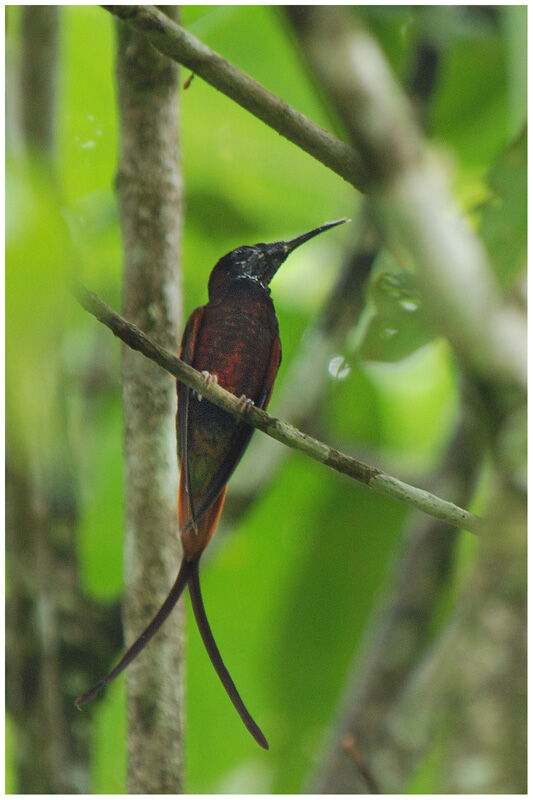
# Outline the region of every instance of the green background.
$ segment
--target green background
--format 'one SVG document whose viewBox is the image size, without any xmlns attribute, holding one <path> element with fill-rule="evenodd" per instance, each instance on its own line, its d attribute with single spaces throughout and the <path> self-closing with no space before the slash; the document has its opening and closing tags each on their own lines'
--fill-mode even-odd
<svg viewBox="0 0 533 800">
<path fill-rule="evenodd" d="M 238 687 L 271 743 L 270 753 L 261 752 L 244 730 L 207 660 L 187 602 L 186 711 L 186 787 L 188 792 L 300 792 L 323 747 L 353 661 L 408 516 L 408 508 L 374 493 L 291 451 L 272 484 L 235 525 L 222 524 L 203 562 L 204 597 L 213 630 Z M 122 587 L 122 442 L 118 344 L 75 303 L 64 288 L 64 274 L 73 271 L 116 309 L 120 302 L 121 250 L 113 181 L 117 163 L 117 122 L 114 79 L 114 27 L 110 15 L 98 7 L 62 8 L 57 184 L 23 158 L 8 121 L 6 181 L 7 185 L 6 366 L 9 457 L 27 466 L 36 455 L 58 485 L 73 479 L 82 498 L 78 548 L 84 587 L 100 599 L 117 599 Z M 525 266 L 525 140 L 518 138 L 525 123 L 525 8 L 508 6 L 497 11 L 497 24 L 471 8 L 367 8 L 362 11 L 401 80 L 406 79 L 414 46 L 422 31 L 441 46 L 440 69 L 427 116 L 428 134 L 450 174 L 456 198 L 486 240 L 500 285 L 508 290 Z M 222 254 L 241 244 L 287 238 L 341 215 L 357 220 L 360 199 L 345 182 L 196 77 L 181 97 L 181 146 L 186 210 L 183 243 L 184 315 L 205 301 L 209 271 Z M 367 307 L 340 355 L 347 369 L 324 377 L 328 396 L 310 432 L 346 451 L 375 461 L 399 477 L 423 486 L 443 452 L 458 415 L 457 371 L 449 345 L 425 327 L 416 302 L 402 303 L 382 278 L 401 271 L 392 253 L 382 252 L 367 288 Z M 191 32 L 316 122 L 342 136 L 342 128 L 308 75 L 280 10 L 273 7 L 184 6 L 181 20 Z M 277 388 L 335 280 L 358 226 L 356 221 L 302 248 L 284 266 L 271 287 L 279 318 L 284 355 Z M 125 697 L 123 677 L 94 705 L 93 792 L 118 793 L 125 791 Z M 431 791 L 438 772 L 438 745 L 412 784 L 416 791 Z M 106 378 L 100 390 L 86 391 L 81 374 L 96 355 Z M 17 59 L 18 15 L 14 10 L 7 38 L 8 63 Z M 10 758 L 13 732 L 8 720 L 7 789 L 17 791 Z M 75 471 L 65 468 L 65 447 L 74 453 Z M 245 456 L 238 470 L 253 471 L 253 463 Z M 472 553 L 468 544 L 460 551 L 466 565 Z"/>
</svg>

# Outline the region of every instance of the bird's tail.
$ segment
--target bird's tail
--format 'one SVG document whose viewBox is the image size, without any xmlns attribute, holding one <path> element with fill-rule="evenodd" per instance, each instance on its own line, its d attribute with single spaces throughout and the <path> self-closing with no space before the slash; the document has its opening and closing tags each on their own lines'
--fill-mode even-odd
<svg viewBox="0 0 533 800">
<path fill-rule="evenodd" d="M 183 559 L 175 582 L 162 606 L 144 631 L 130 647 L 119 662 L 105 677 L 84 693 L 74 702 L 79 708 L 94 699 L 101 690 L 123 672 L 127 667 L 141 652 L 161 627 L 177 603 L 188 583 L 197 625 L 210 659 L 228 695 L 248 730 L 261 747 L 268 750 L 268 744 L 264 735 L 249 713 L 223 661 L 213 636 L 206 614 L 201 593 L 199 578 L 199 556 L 191 560 Z"/>
<path fill-rule="evenodd" d="M 76 706 L 80 707 L 92 700 L 103 688 L 117 677 L 140 653 L 163 624 L 177 603 L 192 574 L 192 563 L 183 558 L 176 580 L 165 601 L 155 616 L 143 632 L 130 647 L 119 662 L 109 674 L 79 697 L 75 702 Z"/>
<path fill-rule="evenodd" d="M 269 749 L 268 743 L 264 735 L 248 711 L 223 661 L 215 641 L 207 618 L 200 588 L 199 573 L 199 558 L 190 562 L 191 570 L 189 581 L 189 590 L 197 625 L 206 649 L 214 668 L 218 675 L 229 697 L 247 729 L 259 745 L 265 749 Z"/>
</svg>

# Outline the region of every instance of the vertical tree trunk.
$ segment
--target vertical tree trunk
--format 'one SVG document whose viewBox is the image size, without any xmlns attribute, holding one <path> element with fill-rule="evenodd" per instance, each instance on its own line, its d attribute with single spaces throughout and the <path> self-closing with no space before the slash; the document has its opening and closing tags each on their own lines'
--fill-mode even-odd
<svg viewBox="0 0 533 800">
<path fill-rule="evenodd" d="M 117 22 L 118 40 L 117 68 L 121 129 L 120 164 L 117 179 L 124 254 L 123 285 L 123 314 L 162 345 L 177 351 L 181 298 L 178 265 L 181 225 L 181 180 L 178 157 L 178 67 L 151 47 L 144 38 Z M 122 358 L 125 465 L 125 629 L 128 642 L 138 635 L 162 602 L 174 580 L 179 563 L 176 504 L 177 490 L 177 465 L 175 429 L 176 395 L 175 380 L 141 355 L 123 347 Z M 182 725 L 183 709 L 182 678 L 182 612 L 176 612 L 128 672 L 128 744 L 130 793 L 180 793 L 183 785 Z M 164 7 L 168 14 L 176 15 L 175 7 Z"/>
</svg>

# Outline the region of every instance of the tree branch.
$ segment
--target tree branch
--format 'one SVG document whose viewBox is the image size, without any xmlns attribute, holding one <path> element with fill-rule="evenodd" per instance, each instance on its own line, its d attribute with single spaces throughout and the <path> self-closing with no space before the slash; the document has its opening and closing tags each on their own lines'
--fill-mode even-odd
<svg viewBox="0 0 533 800">
<path fill-rule="evenodd" d="M 136 326 L 124 320 L 94 294 L 78 283 L 74 287 L 74 293 L 81 305 L 98 319 L 131 348 L 140 352 L 214 404 L 286 445 L 303 452 L 310 457 L 362 483 L 379 492 L 403 501 L 436 518 L 475 533 L 479 532 L 483 520 L 469 512 L 424 490 L 409 485 L 373 467 L 363 463 L 307 435 L 288 423 L 271 416 L 260 408 L 244 406 L 239 399 L 216 384 L 208 384 L 200 373 L 167 350 L 146 337 Z"/>
<path fill-rule="evenodd" d="M 313 122 L 212 50 L 182 27 L 170 20 L 154 6 L 102 6 L 107 10 L 143 34 L 156 48 L 200 77 L 326 166 L 357 188 L 362 191 L 367 181 L 365 170 L 356 151 Z"/>
<path fill-rule="evenodd" d="M 13 754 L 18 794 L 87 794 L 90 790 L 91 716 L 79 714 L 73 703 L 78 688 L 92 684 L 114 657 L 122 642 L 118 605 L 96 601 L 81 591 L 75 539 L 79 522 L 75 487 L 51 469 L 22 469 L 13 451 L 21 452 L 19 441 L 14 441 L 11 434 L 7 446 L 6 471 L 6 556 L 9 572 L 9 588 L 6 605 L 6 706 L 14 727 L 15 748 Z M 66 468 L 75 474 L 71 450 L 66 443 L 60 450 Z"/>
<path fill-rule="evenodd" d="M 526 327 L 524 315 L 511 305 L 501 302 L 483 247 L 454 203 L 446 178 L 428 152 L 410 106 L 377 45 L 345 7 L 289 6 L 287 12 L 300 36 L 303 48 L 311 66 L 340 114 L 354 143 L 373 178 L 367 188 L 389 237 L 401 242 L 416 264 L 425 301 L 435 323 L 446 335 L 458 353 L 476 374 L 504 384 L 512 383 L 524 390 L 526 383 Z"/>
</svg>

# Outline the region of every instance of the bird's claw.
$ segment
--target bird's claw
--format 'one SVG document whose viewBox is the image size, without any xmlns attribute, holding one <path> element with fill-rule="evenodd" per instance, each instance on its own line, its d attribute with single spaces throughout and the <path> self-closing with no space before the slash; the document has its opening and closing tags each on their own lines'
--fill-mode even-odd
<svg viewBox="0 0 533 800">
<path fill-rule="evenodd" d="M 206 370 L 202 370 L 201 373 L 205 380 L 206 385 L 209 386 L 213 384 L 218 384 L 218 376 L 214 373 L 210 373 Z M 200 403 L 204 397 L 199 392 L 195 392 Z"/>
<path fill-rule="evenodd" d="M 239 397 L 239 411 L 244 415 L 249 409 L 255 405 L 254 401 L 250 398 L 243 394 Z"/>
</svg>

